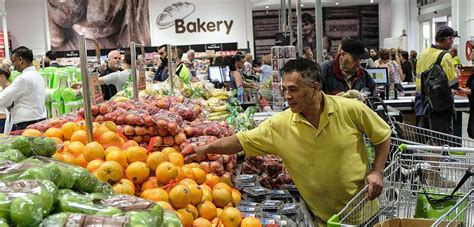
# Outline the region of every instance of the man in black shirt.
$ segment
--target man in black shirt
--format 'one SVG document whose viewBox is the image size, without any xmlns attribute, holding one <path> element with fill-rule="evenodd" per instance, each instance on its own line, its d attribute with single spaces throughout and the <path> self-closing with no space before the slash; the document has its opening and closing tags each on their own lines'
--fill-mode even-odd
<svg viewBox="0 0 474 227">
<path fill-rule="evenodd" d="M 402 51 L 401 54 L 401 65 L 404 76 L 404 78 L 403 82 L 413 82 L 413 70 L 411 62 L 409 60 L 409 56 L 407 51 Z"/>
<path fill-rule="evenodd" d="M 168 64 L 167 47 L 166 45 L 163 45 L 158 48 L 158 51 L 161 62 L 156 72 L 154 77 L 154 81 L 164 81 L 167 79 L 168 75 Z"/>
<path fill-rule="evenodd" d="M 116 50 L 113 50 L 109 52 L 107 66 L 105 70 L 101 72 L 100 77 L 102 77 L 111 73 L 116 72 L 120 70 L 120 66 L 121 58 L 120 52 Z M 117 93 L 117 89 L 114 84 L 108 85 L 103 84 L 105 85 L 101 85 L 101 89 L 104 97 L 104 100 L 108 100 L 112 97 Z"/>
</svg>

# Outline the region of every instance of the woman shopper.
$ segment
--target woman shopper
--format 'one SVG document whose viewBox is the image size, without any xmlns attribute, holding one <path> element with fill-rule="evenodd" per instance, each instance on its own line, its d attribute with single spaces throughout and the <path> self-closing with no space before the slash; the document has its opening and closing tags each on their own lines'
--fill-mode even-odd
<svg viewBox="0 0 474 227">
<path fill-rule="evenodd" d="M 382 68 L 386 68 L 388 69 L 389 77 L 388 79 L 390 92 L 394 91 L 395 88 L 400 91 L 401 84 L 401 80 L 399 71 L 391 58 L 391 52 L 389 49 L 383 48 L 384 49 L 380 49 L 379 55 L 380 59 L 375 62 L 375 66 L 378 67 Z M 395 95 L 390 95 L 390 97 L 394 96 Z"/>
<path fill-rule="evenodd" d="M 230 89 L 233 93 L 235 91 L 237 95 L 237 99 L 238 99 L 240 103 L 243 103 L 244 92 L 244 88 L 253 88 L 255 87 L 251 84 L 246 83 L 241 73 L 240 72 L 244 67 L 244 58 L 240 55 L 235 55 L 230 58 L 229 60 L 230 62 L 229 67 L 230 85 Z"/>
</svg>

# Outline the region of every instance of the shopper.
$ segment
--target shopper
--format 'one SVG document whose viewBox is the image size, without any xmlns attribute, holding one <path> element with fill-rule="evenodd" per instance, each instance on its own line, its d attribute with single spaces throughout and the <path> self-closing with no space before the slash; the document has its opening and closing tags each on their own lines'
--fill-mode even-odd
<svg viewBox="0 0 474 227">
<path fill-rule="evenodd" d="M 254 74 L 253 65 L 253 57 L 251 53 L 246 53 L 244 59 L 244 68 L 242 72 L 248 76 L 250 76 Z"/>
<path fill-rule="evenodd" d="M 327 49 L 323 49 L 322 53 L 322 57 L 323 61 L 333 60 L 332 56 L 329 54 Z"/>
<path fill-rule="evenodd" d="M 394 67 L 398 72 L 398 76 L 397 80 L 401 81 L 405 80 L 404 79 L 403 71 L 402 71 L 400 59 L 399 54 L 402 51 L 395 48 L 391 48 L 390 51 L 391 58 L 391 62 L 394 66 Z"/>
<path fill-rule="evenodd" d="M 366 90 L 373 94 L 375 93 L 375 83 L 370 75 L 360 66 L 359 59 L 365 58 L 364 53 L 365 55 L 363 44 L 359 39 L 346 38 L 342 43 L 340 53 L 335 56 L 334 60 L 323 62 L 321 65 L 321 70 L 322 90 L 327 94 L 333 95 L 353 89 L 361 91 Z"/>
<path fill-rule="evenodd" d="M 231 57 L 229 67 L 230 73 L 229 71 L 230 81 L 230 90 L 236 93 L 237 94 L 237 98 L 239 102 L 243 103 L 244 91 L 245 88 L 254 88 L 253 84 L 246 83 L 241 73 L 240 72 L 244 67 L 244 60 L 242 56 L 240 55 L 235 55 Z"/>
<path fill-rule="evenodd" d="M 469 100 L 470 108 L 469 121 L 468 119 L 467 129 L 468 135 L 469 137 L 474 139 L 474 95 L 473 97 L 472 92 L 474 89 L 474 74 L 471 74 L 466 84 L 466 88 L 460 88 L 460 90 L 466 94 Z"/>
<path fill-rule="evenodd" d="M 374 62 L 378 60 L 379 59 L 379 55 L 377 49 L 373 48 L 371 48 L 369 53 L 371 58 Z"/>
<path fill-rule="evenodd" d="M 455 66 L 461 64 L 460 61 L 459 57 L 458 56 L 458 52 L 457 48 L 453 47 L 449 50 L 449 51 L 452 57 L 453 61 L 453 63 Z"/>
<path fill-rule="evenodd" d="M 24 46 L 20 46 L 13 51 L 12 56 L 12 60 L 14 68 L 21 73 L 13 82 L 0 93 L 0 107 L 11 108 L 11 121 L 13 125 L 12 131 L 25 129 L 28 126 L 43 120 L 46 118 L 45 99 L 45 84 L 43 78 L 36 70 L 32 63 L 33 59 L 33 54 L 31 50 Z"/>
<path fill-rule="evenodd" d="M 163 45 L 158 48 L 158 53 L 160 57 L 161 63 L 158 68 L 155 74 L 154 79 L 155 83 L 157 81 L 165 81 L 168 77 L 168 64 L 167 49 L 166 51 L 167 46 L 165 45 Z"/>
<path fill-rule="evenodd" d="M 383 49 L 380 49 L 379 54 L 380 59 L 375 62 L 375 67 L 386 68 L 388 69 L 389 76 L 388 81 L 389 83 L 390 98 L 394 98 L 395 95 L 390 93 L 397 91 L 403 91 L 403 88 L 401 84 L 400 73 L 395 62 L 391 59 L 392 55 L 390 50 L 385 48 L 381 48 Z"/>
<path fill-rule="evenodd" d="M 100 77 L 102 77 L 111 73 L 117 72 L 120 71 L 120 67 L 121 56 L 119 51 L 117 50 L 113 50 L 108 53 L 108 60 L 106 68 L 100 73 Z M 105 85 L 101 85 L 101 88 L 103 95 L 104 100 L 108 100 L 114 95 L 117 93 L 117 88 L 113 85 L 109 85 L 103 84 Z"/>
<path fill-rule="evenodd" d="M 403 51 L 402 53 L 401 51 L 401 59 L 400 59 L 403 75 L 404 73 L 404 78 L 403 82 L 413 82 L 413 71 L 411 62 L 409 60 L 409 55 L 407 51 Z"/>
<path fill-rule="evenodd" d="M 431 111 L 428 105 L 422 102 L 421 95 L 421 91 L 423 90 L 423 86 L 421 82 L 421 77 L 417 76 L 416 81 L 415 106 L 415 113 L 422 127 L 444 133 L 451 134 L 453 133 L 453 124 L 454 106 L 452 105 L 444 107 L 447 109 L 441 111 Z M 421 53 L 417 63 L 417 75 L 420 75 L 424 72 L 432 68 L 437 59 L 442 52 L 443 51 L 447 51 L 452 47 L 455 37 L 459 37 L 457 32 L 450 27 L 446 26 L 442 26 L 437 30 L 435 37 L 435 44 L 425 50 Z M 458 88 L 457 78 L 451 54 L 444 54 L 441 61 L 441 67 L 446 75 L 449 83 L 449 88 Z M 425 94 L 429 96 L 431 94 Z"/>
<path fill-rule="evenodd" d="M 303 50 L 303 58 L 309 59 L 310 60 L 315 61 L 313 52 L 310 47 L 305 47 Z"/>
<path fill-rule="evenodd" d="M 194 147 L 196 160 L 207 154 L 234 154 L 243 150 L 247 156 L 275 154 L 281 157 L 291 177 L 303 198 L 316 218 L 319 225 L 324 225 L 331 216 L 339 212 L 354 195 L 362 189 L 365 185 L 369 185 L 368 195 L 370 200 L 377 198 L 381 193 L 383 188 L 383 172 L 389 149 L 391 132 L 389 126 L 374 112 L 361 102 L 346 98 L 327 95 L 321 90 L 321 81 L 319 64 L 307 59 L 300 58 L 295 60 L 291 60 L 282 68 L 283 80 L 283 93 L 291 108 L 272 117 L 253 130 L 226 137 L 204 146 Z M 371 172 L 369 170 L 367 154 L 363 140 L 363 135 L 367 135 L 375 146 L 375 160 Z"/>
<path fill-rule="evenodd" d="M 255 71 L 260 73 L 260 77 L 259 80 L 260 82 L 264 82 L 268 80 L 273 80 L 272 74 L 273 76 L 273 70 L 271 66 L 271 60 L 272 60 L 270 55 L 263 55 L 261 58 L 261 62 L 262 64 L 260 68 L 256 68 Z"/>
<path fill-rule="evenodd" d="M 0 66 L 0 88 L 1 86 L 2 90 L 5 90 L 11 83 L 9 79 L 10 75 L 10 70 L 8 65 L 2 64 Z"/>
<path fill-rule="evenodd" d="M 374 62 L 370 56 L 369 51 L 366 47 L 364 50 L 364 58 L 360 59 L 360 66 L 363 68 L 373 68 L 375 67 L 375 63 Z"/>
<path fill-rule="evenodd" d="M 64 67 L 61 65 L 56 61 L 57 57 L 56 52 L 50 50 L 46 52 L 44 61 L 45 67 Z"/>
<path fill-rule="evenodd" d="M 410 53 L 410 59 L 409 59 L 413 69 L 413 74 L 416 78 L 417 73 L 416 73 L 417 57 L 417 52 L 415 50 L 411 50 Z"/>
<path fill-rule="evenodd" d="M 118 71 L 111 73 L 99 78 L 99 81 L 101 85 L 107 85 L 111 87 L 112 85 L 114 88 L 115 93 L 110 93 L 111 97 L 113 97 L 116 93 L 121 91 L 125 89 L 124 85 L 125 86 L 127 82 L 132 80 L 131 75 L 131 56 L 130 52 L 127 51 L 124 56 L 122 67 L 123 71 Z"/>
<path fill-rule="evenodd" d="M 189 64 L 187 64 L 178 57 L 183 55 L 183 51 L 181 49 L 177 48 L 177 56 L 173 56 L 177 65 L 176 70 L 174 75 L 178 76 L 184 83 L 189 83 L 192 79 L 197 77 L 193 77 L 191 72 L 187 66 Z"/>
<path fill-rule="evenodd" d="M 194 65 L 195 57 L 195 51 L 192 49 L 188 50 L 183 56 L 183 51 L 178 48 L 181 54 L 178 54 L 178 56 L 180 56 L 182 55 L 181 61 L 185 64 L 189 72 L 191 73 L 190 78 L 191 80 L 195 78 L 197 79 L 196 74 L 196 70 Z"/>
</svg>

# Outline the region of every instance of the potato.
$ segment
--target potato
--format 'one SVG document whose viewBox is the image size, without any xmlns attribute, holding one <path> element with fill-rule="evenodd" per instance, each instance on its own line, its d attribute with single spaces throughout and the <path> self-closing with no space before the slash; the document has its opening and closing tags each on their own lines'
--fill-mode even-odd
<svg viewBox="0 0 474 227">
<path fill-rule="evenodd" d="M 158 135 L 162 137 L 168 136 L 169 134 L 167 130 L 163 129 L 158 129 Z"/>
<path fill-rule="evenodd" d="M 163 137 L 163 145 L 166 146 L 173 146 L 175 142 L 173 137 L 171 136 L 167 136 Z"/>
<path fill-rule="evenodd" d="M 157 136 L 158 134 L 158 130 L 154 127 L 148 127 L 148 134 L 151 136 Z"/>
<path fill-rule="evenodd" d="M 135 131 L 134 127 L 129 125 L 125 125 L 123 128 L 123 131 L 124 135 L 129 136 L 134 136 L 136 134 Z"/>
<path fill-rule="evenodd" d="M 143 136 L 148 134 L 148 130 L 145 127 L 137 126 L 135 128 L 135 134 L 139 136 Z"/>
<path fill-rule="evenodd" d="M 175 142 L 178 146 L 179 145 L 186 141 L 186 135 L 183 133 L 179 133 L 175 135 Z"/>
<path fill-rule="evenodd" d="M 144 142 L 143 137 L 144 136 L 134 136 L 132 139 L 136 142 L 140 144 L 140 143 Z"/>
<path fill-rule="evenodd" d="M 155 125 L 155 123 L 152 117 L 153 116 L 147 116 L 144 118 L 145 124 L 146 126 L 150 127 Z"/>
<path fill-rule="evenodd" d="M 126 120 L 125 118 L 126 116 L 121 114 L 120 116 L 119 114 L 115 120 L 115 123 L 118 125 L 122 125 L 126 124 Z"/>
</svg>

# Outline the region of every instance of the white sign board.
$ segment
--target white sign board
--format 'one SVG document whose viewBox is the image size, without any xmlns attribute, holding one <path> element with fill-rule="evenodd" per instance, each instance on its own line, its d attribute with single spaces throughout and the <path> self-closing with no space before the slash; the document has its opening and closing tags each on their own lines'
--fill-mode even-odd
<svg viewBox="0 0 474 227">
<path fill-rule="evenodd" d="M 247 23 L 251 25 L 252 21 L 247 21 L 244 1 L 228 0 L 188 0 L 184 1 L 172 0 L 153 0 L 149 2 L 151 35 L 152 45 L 156 46 L 164 44 L 181 45 L 216 43 L 226 43 L 237 42 L 239 48 L 247 48 L 246 30 L 247 32 Z"/>
<path fill-rule="evenodd" d="M 400 48 L 404 50 L 408 50 L 408 40 L 406 36 L 403 37 L 387 38 L 386 37 L 383 41 L 383 48 Z"/>
</svg>

